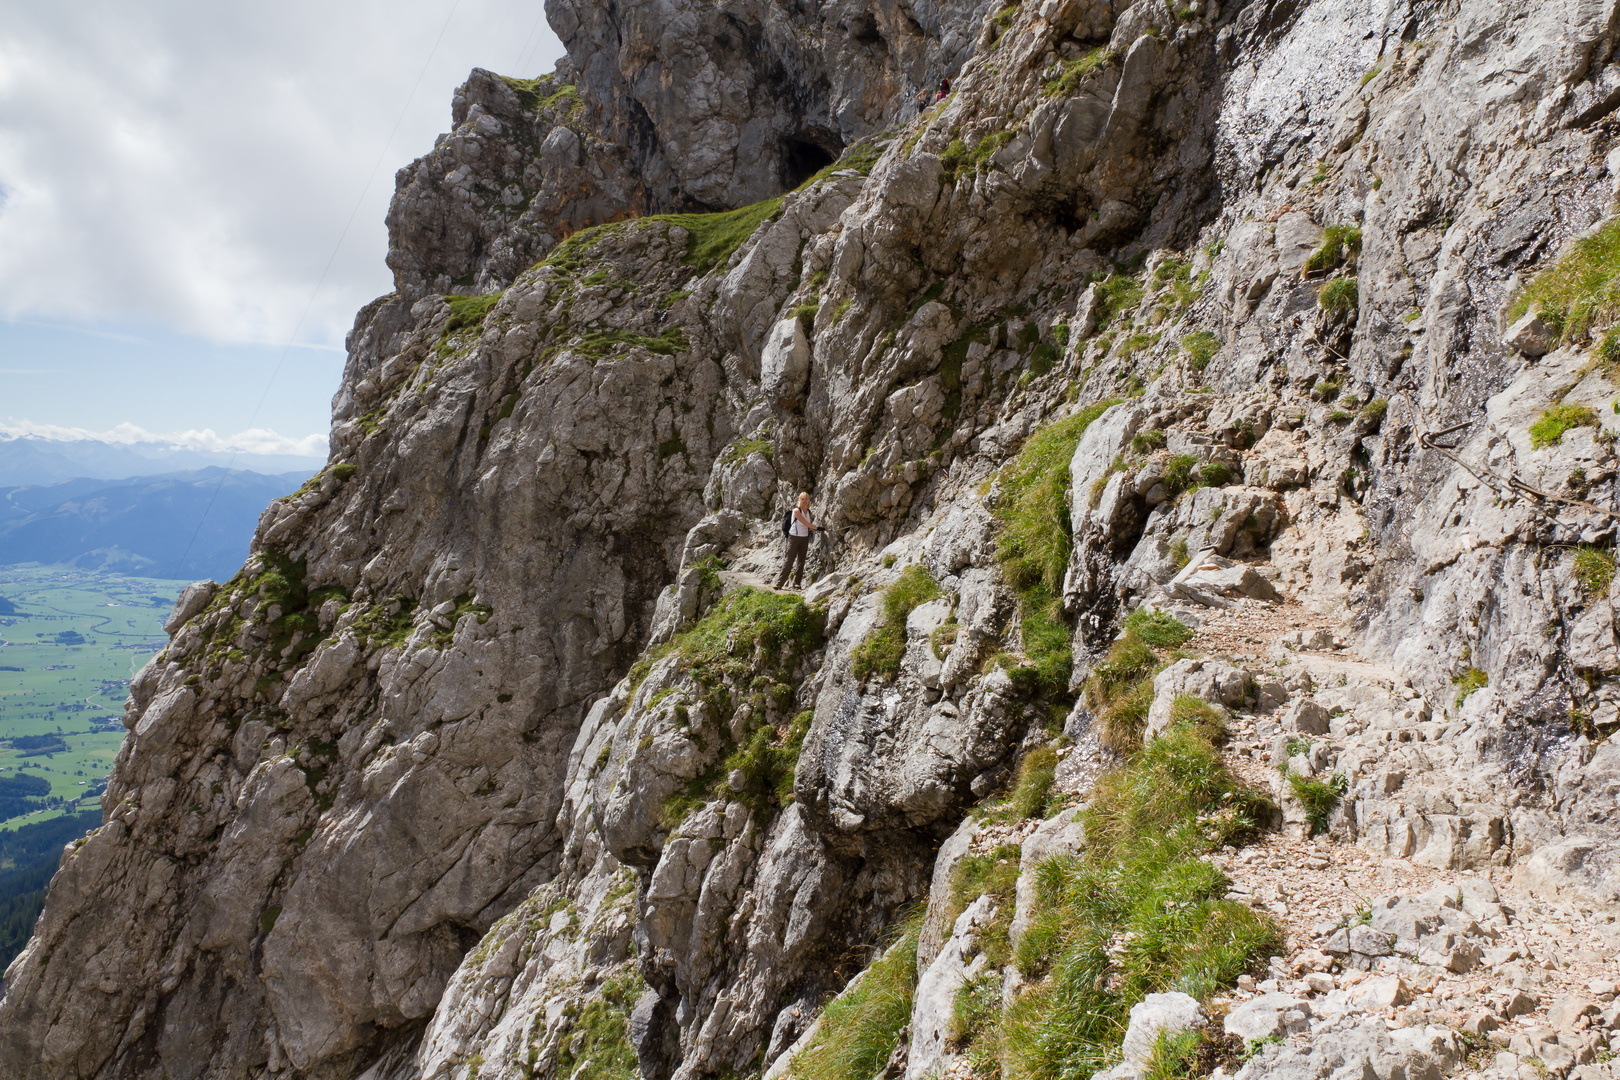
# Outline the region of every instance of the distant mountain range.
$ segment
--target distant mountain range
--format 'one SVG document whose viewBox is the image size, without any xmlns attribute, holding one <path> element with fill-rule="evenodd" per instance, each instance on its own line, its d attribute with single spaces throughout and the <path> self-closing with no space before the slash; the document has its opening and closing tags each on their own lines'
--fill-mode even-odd
<svg viewBox="0 0 1620 1080">
<path fill-rule="evenodd" d="M 200 451 L 153 442 L 117 443 L 89 439 L 69 441 L 23 436 L 0 440 L 0 487 L 27 485 L 46 485 L 77 478 L 112 479 L 159 475 L 213 467 L 244 470 L 264 475 L 277 475 L 301 471 L 308 477 L 325 465 L 324 458 L 284 455 Z"/>
<path fill-rule="evenodd" d="M 272 499 L 294 492 L 317 468 L 311 468 L 274 475 L 214 467 L 121 479 L 77 478 L 41 486 L 0 487 L 0 564 L 27 562 L 74 565 L 150 577 L 192 580 L 208 577 L 224 582 L 243 564 L 259 516 Z"/>
</svg>

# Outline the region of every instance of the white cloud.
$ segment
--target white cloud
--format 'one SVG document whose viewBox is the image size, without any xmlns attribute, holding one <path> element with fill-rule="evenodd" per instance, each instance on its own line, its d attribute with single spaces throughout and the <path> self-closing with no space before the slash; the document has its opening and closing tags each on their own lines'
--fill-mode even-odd
<svg viewBox="0 0 1620 1080">
<path fill-rule="evenodd" d="M 337 345 L 360 304 L 390 289 L 383 219 L 395 169 L 430 148 L 435 134 L 448 128 L 450 93 L 474 65 L 526 76 L 549 70 L 561 49 L 542 22 L 540 0 L 285 0 L 281 4 L 196 4 L 180 0 L 83 0 L 75 5 L 6 3 L 0 33 L 0 315 L 84 322 L 147 322 L 221 341 L 283 343 L 289 339 L 352 213 L 354 222 L 298 335 L 301 340 Z"/>
<path fill-rule="evenodd" d="M 312 434 L 299 438 L 292 438 L 264 428 L 253 428 L 223 438 L 210 429 L 194 430 L 164 434 L 153 433 L 131 423 L 122 423 L 109 430 L 99 432 L 77 427 L 33 423 L 25 420 L 0 421 L 0 442 L 23 437 L 57 441 L 95 441 L 122 445 L 151 444 L 168 448 L 223 453 L 235 451 L 249 454 L 306 456 L 325 458 L 328 452 L 328 440 L 324 434 Z"/>
</svg>

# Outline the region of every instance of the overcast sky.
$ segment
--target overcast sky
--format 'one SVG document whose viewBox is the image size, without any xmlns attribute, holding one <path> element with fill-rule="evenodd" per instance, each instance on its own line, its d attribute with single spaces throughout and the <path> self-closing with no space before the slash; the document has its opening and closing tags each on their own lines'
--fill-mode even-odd
<svg viewBox="0 0 1620 1080">
<path fill-rule="evenodd" d="M 342 360 L 341 343 L 359 305 L 391 289 L 383 222 L 395 170 L 430 148 L 436 134 L 448 129 L 451 94 L 474 65 L 526 77 L 549 71 L 563 51 L 543 19 L 543 0 L 285 0 L 273 5 L 170 0 L 81 0 L 73 5 L 0 0 L 0 423 L 13 432 L 35 425 L 102 432 L 123 424 L 154 433 L 210 431 L 227 442 L 249 427 L 277 433 L 293 445 L 325 433 Z"/>
</svg>

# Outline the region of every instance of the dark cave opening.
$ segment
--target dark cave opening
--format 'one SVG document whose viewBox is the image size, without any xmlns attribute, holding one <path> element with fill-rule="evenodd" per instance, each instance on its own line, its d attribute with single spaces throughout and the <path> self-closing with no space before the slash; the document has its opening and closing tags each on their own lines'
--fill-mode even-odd
<svg viewBox="0 0 1620 1080">
<path fill-rule="evenodd" d="M 784 139 L 782 150 L 783 183 L 786 190 L 793 190 L 816 173 L 837 160 L 839 152 L 831 150 L 819 143 L 799 138 Z"/>
</svg>

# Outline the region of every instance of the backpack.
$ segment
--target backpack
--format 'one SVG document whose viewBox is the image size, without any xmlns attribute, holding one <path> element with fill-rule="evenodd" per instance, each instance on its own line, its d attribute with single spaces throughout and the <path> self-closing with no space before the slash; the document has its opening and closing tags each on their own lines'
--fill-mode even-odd
<svg viewBox="0 0 1620 1080">
<path fill-rule="evenodd" d="M 789 509 L 786 514 L 782 522 L 782 533 L 784 537 L 791 537 L 791 532 L 794 520 L 793 515 L 793 509 Z"/>
</svg>

